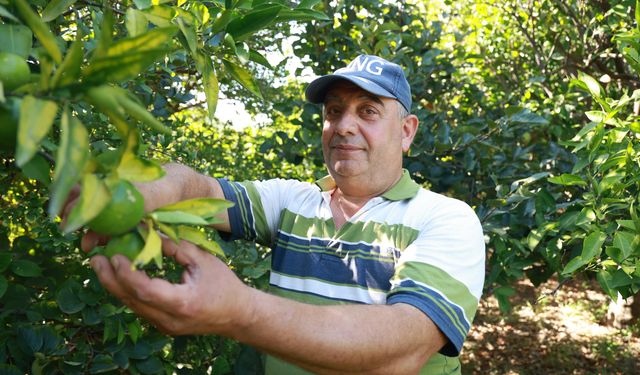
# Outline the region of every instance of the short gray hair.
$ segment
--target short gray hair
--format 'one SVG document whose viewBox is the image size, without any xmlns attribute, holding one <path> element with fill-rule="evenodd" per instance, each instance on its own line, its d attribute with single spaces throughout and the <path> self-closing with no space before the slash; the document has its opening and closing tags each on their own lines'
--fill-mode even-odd
<svg viewBox="0 0 640 375">
<path fill-rule="evenodd" d="M 404 106 L 401 102 L 396 100 L 398 108 L 398 112 L 399 116 L 400 119 L 404 119 L 406 117 L 410 115 L 410 113 Z"/>
</svg>

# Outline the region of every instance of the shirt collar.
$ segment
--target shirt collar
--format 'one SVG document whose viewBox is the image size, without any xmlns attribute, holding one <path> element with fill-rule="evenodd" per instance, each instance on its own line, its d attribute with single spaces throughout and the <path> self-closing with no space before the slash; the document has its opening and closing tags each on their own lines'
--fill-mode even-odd
<svg viewBox="0 0 640 375">
<path fill-rule="evenodd" d="M 403 168 L 403 173 L 400 179 L 389 190 L 382 194 L 383 198 L 393 201 L 398 201 L 413 198 L 418 192 L 420 187 L 416 182 L 412 180 L 407 170 Z M 316 183 L 322 191 L 329 191 L 336 188 L 336 184 L 333 178 L 329 175 L 328 175 L 316 181 Z"/>
</svg>

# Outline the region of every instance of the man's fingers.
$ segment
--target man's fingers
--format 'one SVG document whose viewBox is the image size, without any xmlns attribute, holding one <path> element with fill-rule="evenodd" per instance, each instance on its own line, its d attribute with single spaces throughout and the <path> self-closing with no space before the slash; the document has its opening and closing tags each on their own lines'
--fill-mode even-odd
<svg viewBox="0 0 640 375">
<path fill-rule="evenodd" d="M 164 255 L 172 257 L 180 264 L 184 266 L 188 266 L 194 264 L 198 264 L 198 262 L 203 260 L 203 256 L 209 255 L 209 254 L 200 249 L 195 245 L 187 241 L 182 241 L 177 244 L 169 238 L 163 237 L 162 240 L 162 247 Z"/>
<path fill-rule="evenodd" d="M 91 260 L 91 264 L 99 279 L 103 287 L 138 314 L 151 322 L 165 332 L 168 328 L 161 322 L 173 321 L 172 317 L 170 313 L 170 307 L 165 309 L 165 304 L 160 301 L 156 301 L 151 299 L 149 303 L 136 292 L 136 288 L 140 288 L 140 290 L 146 290 L 151 281 L 156 279 L 149 279 L 147 275 L 142 271 L 136 271 L 131 269 L 131 264 L 124 256 L 115 256 L 110 260 L 103 256 L 94 256 Z M 167 285 L 154 285 L 154 288 L 160 287 L 161 289 Z M 133 280 L 130 285 L 128 280 Z M 113 263 L 117 265 L 114 269 Z"/>
<path fill-rule="evenodd" d="M 88 232 L 84 234 L 81 240 L 81 249 L 86 252 L 90 251 L 97 246 L 101 246 L 106 244 L 110 238 L 109 236 L 101 235 L 92 231 L 88 231 Z"/>
</svg>

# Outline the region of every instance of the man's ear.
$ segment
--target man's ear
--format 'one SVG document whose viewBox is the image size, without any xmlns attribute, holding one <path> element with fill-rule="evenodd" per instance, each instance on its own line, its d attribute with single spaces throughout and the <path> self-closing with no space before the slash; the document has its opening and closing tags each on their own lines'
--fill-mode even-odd
<svg viewBox="0 0 640 375">
<path fill-rule="evenodd" d="M 408 152 L 409 149 L 417 132 L 417 130 L 419 123 L 417 116 L 413 115 L 408 115 L 403 119 L 402 130 L 402 148 L 403 152 Z"/>
</svg>

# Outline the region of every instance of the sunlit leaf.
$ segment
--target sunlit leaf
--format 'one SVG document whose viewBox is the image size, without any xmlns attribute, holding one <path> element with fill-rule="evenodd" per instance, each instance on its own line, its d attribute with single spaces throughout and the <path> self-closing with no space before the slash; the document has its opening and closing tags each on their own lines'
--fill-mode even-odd
<svg viewBox="0 0 640 375">
<path fill-rule="evenodd" d="M 18 142 L 16 152 L 16 164 L 21 167 L 32 158 L 35 153 L 39 150 L 43 138 L 48 134 L 55 119 L 58 107 L 57 103 L 47 100 L 39 99 L 29 95 L 23 99 L 20 109 L 20 115 L 18 131 Z"/>
<path fill-rule="evenodd" d="M 301 0 L 297 7 L 298 8 L 303 8 L 310 9 L 322 1 L 323 0 Z"/>
<path fill-rule="evenodd" d="M 61 64 L 56 71 L 52 79 L 51 84 L 52 88 L 77 82 L 77 81 L 80 76 L 81 66 L 83 59 L 83 50 L 82 33 L 79 29 L 77 33 L 77 38 L 70 46 Z"/>
<path fill-rule="evenodd" d="M 219 245 L 215 241 L 209 240 L 207 234 L 203 231 L 197 228 L 186 226 L 178 226 L 178 234 L 181 239 L 188 241 L 208 251 L 214 255 L 223 259 L 226 259 L 225 253 Z"/>
<path fill-rule="evenodd" d="M 186 42 L 188 48 L 191 53 L 195 52 L 197 48 L 197 36 L 195 26 L 184 21 L 183 17 L 177 17 L 174 21 L 179 28 Z"/>
<path fill-rule="evenodd" d="M 126 139 L 125 146 L 121 159 L 116 171 L 119 178 L 130 181 L 137 182 L 143 182 L 152 181 L 164 176 L 165 172 L 158 163 L 140 158 L 136 155 L 139 145 L 139 137 L 138 133 L 135 129 L 131 129 Z"/>
<path fill-rule="evenodd" d="M 36 37 L 51 57 L 56 63 L 61 63 L 62 59 L 62 55 L 56 41 L 54 36 L 49 28 L 37 14 L 33 10 L 27 1 L 28 0 L 14 0 L 14 3 L 23 20 L 24 20 L 34 33 Z"/>
<path fill-rule="evenodd" d="M 89 142 L 87 130 L 78 119 L 70 115 L 69 110 L 63 111 L 61 126 L 61 142 L 57 152 L 56 159 L 53 182 L 51 186 L 51 199 L 49 203 L 48 214 L 51 219 L 55 218 L 60 211 L 71 189 L 75 183 L 79 181 L 89 158 Z"/>
<path fill-rule="evenodd" d="M 145 237 L 145 246 L 137 256 L 131 265 L 136 266 L 143 266 L 147 264 L 153 259 L 158 268 L 162 268 L 162 245 L 160 237 L 153 228 L 153 221 L 149 219 L 146 222 L 148 230 Z"/>
<path fill-rule="evenodd" d="M 602 245 L 608 236 L 604 233 L 596 230 L 590 234 L 584 239 L 582 248 L 581 257 L 585 263 L 588 263 L 600 254 L 602 249 Z"/>
<path fill-rule="evenodd" d="M 298 7 L 294 9 L 284 8 L 281 10 L 276 19 L 276 22 L 303 21 L 310 21 L 314 20 L 323 21 L 328 21 L 332 19 L 325 14 L 325 13 L 311 9 L 307 9 Z"/>
<path fill-rule="evenodd" d="M 204 65 L 202 73 L 203 77 L 203 82 L 207 105 L 208 114 L 210 119 L 213 119 L 217 106 L 218 99 L 219 93 L 219 83 L 211 62 L 210 59 L 206 58 L 207 60 Z"/>
<path fill-rule="evenodd" d="M 240 83 L 244 87 L 252 93 L 258 97 L 262 99 L 262 95 L 258 86 L 251 73 L 242 67 L 228 60 L 222 59 L 227 72 L 231 75 L 231 77 Z"/>
<path fill-rule="evenodd" d="M 614 246 L 622 251 L 622 260 L 628 258 L 640 244 L 640 236 L 633 233 L 628 232 L 624 231 L 620 231 L 615 233 L 613 241 Z"/>
<path fill-rule="evenodd" d="M 78 0 L 53 0 L 48 3 L 42 13 L 42 17 L 43 21 L 48 22 L 53 20 L 66 11 Z"/>
<path fill-rule="evenodd" d="M 579 176 L 570 174 L 561 174 L 563 175 L 547 178 L 550 183 L 568 186 L 578 185 L 579 186 L 583 186 L 587 185 L 586 181 Z"/>
<path fill-rule="evenodd" d="M 148 27 L 148 22 L 147 18 L 144 13 L 138 10 L 132 8 L 128 8 L 126 12 L 125 19 L 125 25 L 127 29 L 128 33 L 130 37 L 134 37 L 142 34 L 147 31 Z"/>
<path fill-rule="evenodd" d="M 114 43 L 105 51 L 99 57 L 92 59 L 87 67 L 83 72 L 84 79 L 89 82 L 118 82 L 133 78 L 142 72 L 159 58 L 169 52 L 166 45 L 170 42 L 177 29 L 173 27 L 153 29 L 139 35 L 132 37 L 124 38 Z"/>
<path fill-rule="evenodd" d="M 158 208 L 154 212 L 169 211 L 180 211 L 192 214 L 204 218 L 212 217 L 234 205 L 232 202 L 223 199 L 211 198 L 197 198 L 182 201 Z"/>
<path fill-rule="evenodd" d="M 107 187 L 103 181 L 94 174 L 86 173 L 82 178 L 81 185 L 82 189 L 78 201 L 71 211 L 67 219 L 66 224 L 62 230 L 65 234 L 76 230 L 97 216 L 102 210 L 109 203 L 111 196 Z"/>
<path fill-rule="evenodd" d="M 155 211 L 149 215 L 155 220 L 163 223 L 174 224 L 178 224 L 201 225 L 207 225 L 207 221 L 201 217 L 193 214 L 180 211 Z"/>
</svg>

